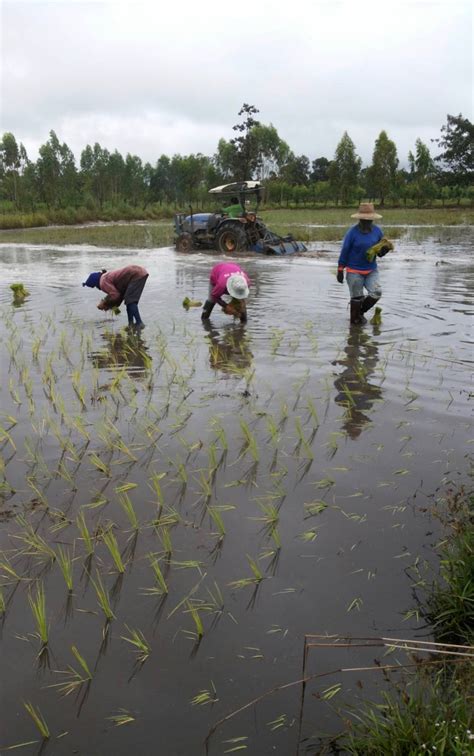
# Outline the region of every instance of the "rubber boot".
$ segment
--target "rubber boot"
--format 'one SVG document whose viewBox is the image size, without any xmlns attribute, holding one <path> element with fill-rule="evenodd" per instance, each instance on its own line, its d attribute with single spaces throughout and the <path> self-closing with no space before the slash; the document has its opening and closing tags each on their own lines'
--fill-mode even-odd
<svg viewBox="0 0 474 756">
<path fill-rule="evenodd" d="M 366 296 L 362 302 L 361 309 L 361 313 L 365 313 L 366 312 L 370 309 L 378 302 L 378 298 L 375 298 L 369 295 L 367 296 Z"/>
<path fill-rule="evenodd" d="M 144 324 L 141 319 L 137 303 L 130 303 L 126 305 L 129 327 L 134 325 L 138 328 L 143 328 Z"/>
<path fill-rule="evenodd" d="M 210 301 L 211 300 L 207 300 L 204 304 L 201 316 L 202 321 L 203 320 L 207 320 L 210 316 L 213 309 L 215 305 L 215 303 Z"/>
<path fill-rule="evenodd" d="M 364 324 L 367 322 L 365 318 L 362 313 L 362 308 L 361 310 L 363 300 L 361 298 L 357 299 L 350 299 L 350 320 L 351 324 Z"/>
</svg>

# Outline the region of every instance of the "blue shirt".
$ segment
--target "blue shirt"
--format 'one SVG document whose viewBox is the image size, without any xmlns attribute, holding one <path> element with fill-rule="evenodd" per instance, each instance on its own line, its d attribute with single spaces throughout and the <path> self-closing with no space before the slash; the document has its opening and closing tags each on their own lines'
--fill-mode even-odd
<svg viewBox="0 0 474 756">
<path fill-rule="evenodd" d="M 376 258 L 372 263 L 367 260 L 366 253 L 368 249 L 379 242 L 383 237 L 383 232 L 378 226 L 373 225 L 368 233 L 362 233 L 358 224 L 351 227 L 344 237 L 343 244 L 338 262 L 338 266 L 347 268 L 348 272 L 369 272 L 377 269 Z"/>
</svg>

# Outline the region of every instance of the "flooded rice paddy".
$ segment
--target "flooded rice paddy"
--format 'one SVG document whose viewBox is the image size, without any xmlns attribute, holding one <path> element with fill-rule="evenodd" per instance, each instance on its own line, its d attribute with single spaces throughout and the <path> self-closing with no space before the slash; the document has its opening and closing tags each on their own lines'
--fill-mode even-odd
<svg viewBox="0 0 474 756">
<path fill-rule="evenodd" d="M 311 680 L 301 706 L 301 685 L 286 686 L 239 712 L 246 703 L 302 676 L 305 634 L 429 638 L 413 594 L 413 565 L 428 574 L 439 529 L 428 511 L 439 489 L 467 480 L 472 446 L 474 274 L 472 228 L 409 229 L 380 265 L 383 290 L 381 326 L 349 326 L 347 288 L 334 280 L 339 244 L 316 245 L 304 256 L 284 259 L 249 256 L 240 258 L 253 283 L 245 327 L 218 311 L 204 326 L 198 309 L 183 310 L 183 297 L 205 300 L 210 268 L 218 259 L 211 254 L 178 255 L 172 249 L 138 250 L 2 246 L 1 314 L 0 624 L 1 751 L 23 742 L 22 754 L 206 754 L 205 738 L 216 723 L 234 713 L 214 730 L 207 744 L 207 753 L 312 754 L 320 752 L 320 736 L 343 727 L 335 708 L 357 702 L 374 685 L 371 676 L 333 674 Z M 101 294 L 80 286 L 90 270 L 116 268 L 134 262 L 151 272 L 139 307 L 147 328 L 139 334 L 126 332 L 124 309 L 118 318 L 95 309 Z M 307 658 L 306 674 L 373 663 L 374 651 L 318 648 Z M 13 306 L 9 283 L 22 282 L 31 294 Z"/>
</svg>

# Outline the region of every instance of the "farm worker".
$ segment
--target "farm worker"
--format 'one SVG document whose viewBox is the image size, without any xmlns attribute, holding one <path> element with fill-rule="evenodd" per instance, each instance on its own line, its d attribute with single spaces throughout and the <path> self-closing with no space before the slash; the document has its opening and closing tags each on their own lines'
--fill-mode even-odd
<svg viewBox="0 0 474 756">
<path fill-rule="evenodd" d="M 216 303 L 220 305 L 226 314 L 237 314 L 237 310 L 241 322 L 246 322 L 247 318 L 246 301 L 249 295 L 249 287 L 250 281 L 248 275 L 235 263 L 222 262 L 215 265 L 212 269 L 210 274 L 208 298 L 203 307 L 201 318 L 204 320 L 208 319 Z M 228 295 L 235 301 L 231 304 L 222 299 L 223 295 Z"/>
<path fill-rule="evenodd" d="M 374 211 L 374 205 L 370 203 L 361 203 L 357 213 L 350 216 L 359 221 L 356 225 L 352 226 L 345 235 L 338 262 L 337 281 L 342 284 L 344 280 L 344 269 L 346 269 L 346 278 L 350 295 L 350 323 L 355 324 L 361 324 L 367 322 L 363 314 L 376 304 L 382 294 L 377 267 L 376 256 L 382 257 L 393 248 L 391 243 L 385 239 L 382 231 L 377 225 L 373 225 L 373 220 L 383 217 Z M 383 241 L 376 254 L 367 256 L 367 252 L 375 245 L 379 244 Z M 364 287 L 367 293 L 364 297 Z"/>
<path fill-rule="evenodd" d="M 242 215 L 243 209 L 237 197 L 232 197 L 230 201 L 231 204 L 228 206 L 223 208 L 223 212 L 229 216 L 230 218 L 234 218 L 238 217 Z"/>
<path fill-rule="evenodd" d="M 123 301 L 126 306 L 129 326 L 134 325 L 139 328 L 143 328 L 144 324 L 139 313 L 138 304 L 149 274 L 144 267 L 137 265 L 130 265 L 123 268 L 107 272 L 106 270 L 91 273 L 82 285 L 99 289 L 107 294 L 96 307 L 101 310 L 108 310 L 114 307 L 118 307 Z"/>
</svg>

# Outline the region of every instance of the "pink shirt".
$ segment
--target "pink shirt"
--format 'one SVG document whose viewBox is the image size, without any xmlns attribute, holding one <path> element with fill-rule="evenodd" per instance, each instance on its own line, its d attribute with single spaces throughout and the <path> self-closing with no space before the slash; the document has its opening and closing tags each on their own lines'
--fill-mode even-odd
<svg viewBox="0 0 474 756">
<path fill-rule="evenodd" d="M 229 276 L 237 273 L 243 275 L 246 280 L 248 285 L 250 286 L 250 280 L 247 274 L 236 263 L 219 263 L 212 268 L 210 276 L 210 283 L 212 287 L 211 295 L 214 300 L 218 300 L 223 294 L 227 293 L 227 280 Z"/>
<path fill-rule="evenodd" d="M 123 268 L 107 272 L 101 275 L 99 284 L 101 290 L 110 296 L 111 300 L 122 300 L 128 285 L 132 281 L 148 276 L 147 270 L 141 266 L 135 265 L 131 265 Z"/>
</svg>

